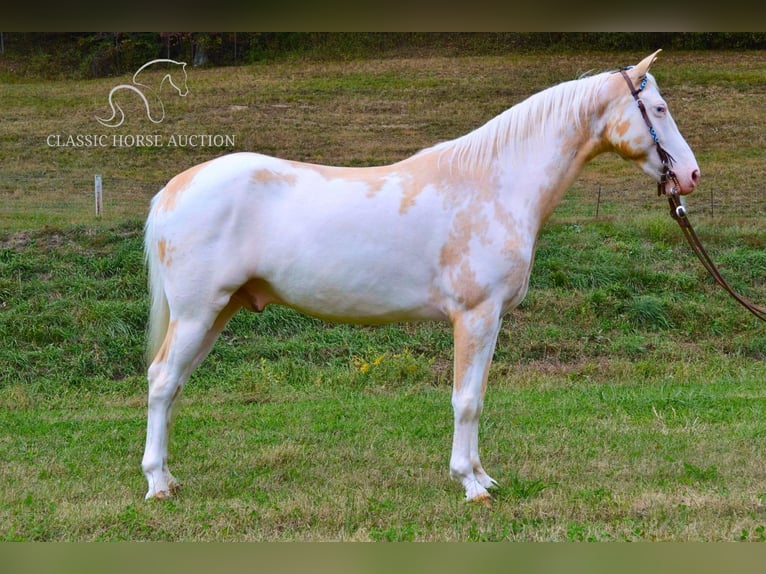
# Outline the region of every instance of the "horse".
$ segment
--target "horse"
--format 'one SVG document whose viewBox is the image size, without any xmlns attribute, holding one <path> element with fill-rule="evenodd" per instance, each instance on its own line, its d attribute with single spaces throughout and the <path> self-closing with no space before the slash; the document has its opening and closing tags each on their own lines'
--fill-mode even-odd
<svg viewBox="0 0 766 574">
<path fill-rule="evenodd" d="M 583 77 L 556 85 L 529 97 L 466 135 L 432 146 L 389 166 L 337 167 L 291 161 L 254 153 L 232 153 L 195 166 L 173 177 L 153 198 L 144 231 L 151 303 L 147 350 L 149 383 L 146 443 L 141 465 L 148 483 L 147 499 L 170 497 L 179 486 L 167 464 L 170 413 L 191 372 L 200 364 L 231 317 L 242 308 L 259 313 L 270 304 L 280 304 L 326 320 L 364 324 L 425 320 L 451 322 L 454 338 L 454 379 L 451 400 L 455 423 L 448 474 L 463 485 L 466 500 L 489 503 L 495 482 L 480 462 L 478 424 L 502 316 L 520 304 L 526 294 L 539 231 L 587 161 L 610 150 L 635 164 L 668 192 L 687 194 L 696 188 L 701 173 L 693 153 L 680 133 L 649 69 L 659 50 L 631 68 Z M 658 144 L 673 160 L 672 183 Z M 631 95 L 639 90 L 646 117 Z"/>
<path fill-rule="evenodd" d="M 177 92 L 179 96 L 184 97 L 188 94 L 186 63 L 168 59 L 155 59 L 144 64 L 135 72 L 132 78 L 132 84 L 120 84 L 111 89 L 108 96 L 108 102 L 113 114 L 107 119 L 96 117 L 98 122 L 107 127 L 118 127 L 125 121 L 125 114 L 119 104 L 113 101 L 114 94 L 121 91 L 134 91 L 144 103 L 148 119 L 153 123 L 157 124 L 163 122 L 165 115 L 165 107 L 159 95 L 166 80 Z M 138 81 L 139 74 L 157 64 L 173 64 L 169 72 L 164 74 L 156 90 L 149 85 Z M 140 88 L 146 88 L 157 102 L 161 113 L 160 117 L 156 120 L 152 115 L 150 101 Z M 177 84 L 172 77 L 176 68 L 181 72 L 180 80 Z M 116 119 L 119 111 L 120 117 Z"/>
</svg>

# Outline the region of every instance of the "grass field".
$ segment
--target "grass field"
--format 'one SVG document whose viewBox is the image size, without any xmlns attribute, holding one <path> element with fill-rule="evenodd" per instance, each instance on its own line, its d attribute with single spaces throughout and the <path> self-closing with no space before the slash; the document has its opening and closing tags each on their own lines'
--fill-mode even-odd
<svg viewBox="0 0 766 574">
<path fill-rule="evenodd" d="M 480 432 L 484 466 L 501 484 L 491 508 L 463 503 L 462 488 L 447 477 L 451 432 L 451 336 L 448 327 L 429 323 L 372 328 L 332 325 L 280 308 L 235 317 L 206 362 L 195 372 L 181 400 L 171 444 L 171 467 L 184 486 L 179 497 L 165 503 L 146 503 L 140 466 L 145 426 L 144 329 L 148 307 L 142 256 L 142 223 L 149 197 L 177 171 L 230 149 L 204 148 L 50 148 L 48 134 L 107 133 L 92 117 L 104 112 L 106 94 L 118 80 L 9 83 L 0 85 L 0 377 L 0 540 L 727 540 L 766 541 L 765 329 L 704 276 L 647 178 L 615 157 L 600 157 L 585 171 L 542 232 L 527 300 L 503 323 Z M 586 72 L 633 63 L 645 54 L 592 54 L 278 63 L 239 68 L 189 69 L 189 97 L 165 100 L 168 120 L 150 131 L 145 119 L 132 119 L 121 134 L 235 133 L 235 147 L 296 159 L 352 166 L 392 162 L 430 144 L 463 134 L 531 93 Z M 653 70 L 682 131 L 695 151 L 703 174 L 698 196 L 689 199 L 693 220 L 703 241 L 734 287 L 758 302 L 766 301 L 766 230 L 763 225 L 766 54 L 756 53 L 665 53 Z M 89 192 L 94 172 L 104 174 L 105 216 L 94 217 Z"/>
</svg>

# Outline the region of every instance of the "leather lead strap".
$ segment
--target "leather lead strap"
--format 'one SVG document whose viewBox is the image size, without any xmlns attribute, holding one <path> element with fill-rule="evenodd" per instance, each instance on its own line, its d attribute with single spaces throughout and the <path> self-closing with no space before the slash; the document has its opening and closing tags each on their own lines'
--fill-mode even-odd
<svg viewBox="0 0 766 574">
<path fill-rule="evenodd" d="M 670 206 L 670 215 L 676 220 L 692 250 L 706 269 L 718 284 L 723 288 L 737 301 L 756 317 L 762 321 L 766 321 L 766 308 L 756 305 L 736 292 L 723 277 L 706 251 L 688 219 L 685 208 L 683 207 L 677 194 L 671 193 L 667 195 Z"/>
</svg>

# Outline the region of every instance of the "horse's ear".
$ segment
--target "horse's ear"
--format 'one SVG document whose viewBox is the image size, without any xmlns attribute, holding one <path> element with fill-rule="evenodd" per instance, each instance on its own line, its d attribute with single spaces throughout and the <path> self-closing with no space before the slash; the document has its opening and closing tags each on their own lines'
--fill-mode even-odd
<svg viewBox="0 0 766 574">
<path fill-rule="evenodd" d="M 629 76 L 633 81 L 637 86 L 641 79 L 645 76 L 653 62 L 657 59 L 657 55 L 663 50 L 659 49 L 657 51 L 645 58 L 634 67 L 627 71 Z"/>
</svg>

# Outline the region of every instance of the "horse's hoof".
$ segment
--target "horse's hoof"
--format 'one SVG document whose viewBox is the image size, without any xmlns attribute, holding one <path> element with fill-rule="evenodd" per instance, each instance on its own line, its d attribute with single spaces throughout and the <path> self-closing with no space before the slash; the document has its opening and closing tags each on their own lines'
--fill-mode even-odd
<svg viewBox="0 0 766 574">
<path fill-rule="evenodd" d="M 159 491 L 155 493 L 151 498 L 150 496 L 150 500 L 154 500 L 161 501 L 168 500 L 172 495 L 170 490 L 166 491 Z"/>
<path fill-rule="evenodd" d="M 492 503 L 492 497 L 487 493 L 483 493 L 467 501 L 474 504 L 475 504 L 484 506 L 491 509 Z"/>
<path fill-rule="evenodd" d="M 161 490 L 151 494 L 147 495 L 146 500 L 166 501 L 174 497 L 180 490 L 180 484 L 176 482 L 169 485 L 167 490 Z"/>
</svg>

